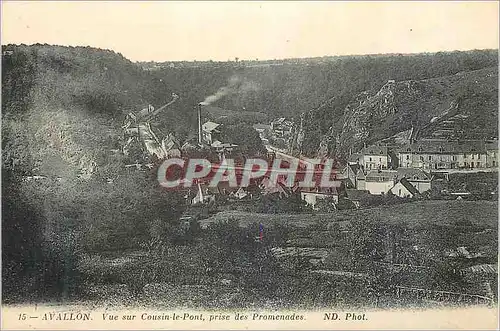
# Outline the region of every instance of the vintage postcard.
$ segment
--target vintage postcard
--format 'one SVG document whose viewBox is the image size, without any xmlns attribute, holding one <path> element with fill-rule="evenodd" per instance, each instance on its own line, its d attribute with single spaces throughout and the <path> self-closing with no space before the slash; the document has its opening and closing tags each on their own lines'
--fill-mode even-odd
<svg viewBox="0 0 500 331">
<path fill-rule="evenodd" d="M 498 329 L 498 85 L 499 5 L 497 1 L 426 2 L 192 1 L 2 1 L 2 81 L 1 85 L 2 187 L 2 329 L 106 329 L 349 330 Z"/>
</svg>

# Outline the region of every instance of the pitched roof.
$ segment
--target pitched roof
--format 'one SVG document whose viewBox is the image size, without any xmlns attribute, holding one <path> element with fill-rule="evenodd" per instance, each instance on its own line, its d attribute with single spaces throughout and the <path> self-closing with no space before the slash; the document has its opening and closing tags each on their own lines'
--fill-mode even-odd
<svg viewBox="0 0 500 331">
<path fill-rule="evenodd" d="M 358 172 L 362 170 L 362 168 L 360 164 L 351 164 L 347 166 L 350 167 L 356 176 L 358 173 Z"/>
<path fill-rule="evenodd" d="M 336 187 L 326 187 L 324 188 L 318 187 L 314 188 L 305 188 L 305 189 L 301 191 L 301 193 L 320 194 L 328 195 L 337 196 L 339 195 L 338 191 Z"/>
<path fill-rule="evenodd" d="M 282 194 L 286 196 L 290 195 L 292 190 L 288 187 L 283 184 L 283 183 L 278 182 L 276 183 L 278 184 L 269 186 L 268 182 L 270 181 L 268 179 L 265 183 L 265 179 L 264 179 L 261 184 L 262 188 L 262 194 L 266 195 L 278 193 L 281 195 Z"/>
<path fill-rule="evenodd" d="M 399 183 L 405 187 L 410 193 L 414 195 L 418 195 L 419 193 L 419 191 L 405 178 L 401 178 L 403 179 L 400 179 Z"/>
<path fill-rule="evenodd" d="M 388 151 L 388 148 L 385 146 L 370 146 L 368 147 L 367 147 L 362 150 L 362 154 L 367 155 L 387 155 Z"/>
<path fill-rule="evenodd" d="M 430 176 L 424 171 L 420 169 L 410 168 L 399 168 L 396 170 L 373 170 L 369 171 L 366 175 L 366 181 L 379 181 L 398 180 L 404 178 L 406 178 L 411 181 L 416 180 L 431 180 Z M 362 178 L 362 171 L 358 171 L 358 179 Z"/>
<path fill-rule="evenodd" d="M 238 145 L 230 143 L 223 143 L 218 140 L 215 140 L 211 145 L 212 147 L 217 148 L 226 148 L 237 147 Z"/>
<path fill-rule="evenodd" d="M 169 150 L 173 148 L 180 148 L 180 144 L 177 138 L 171 133 L 169 133 L 167 137 L 162 140 L 162 144 L 166 150 Z"/>
<path fill-rule="evenodd" d="M 406 145 L 399 148 L 399 153 L 414 153 L 418 154 L 421 153 L 426 154 L 430 153 L 435 154 L 466 153 L 484 153 L 486 150 L 486 146 L 485 141 L 479 140 L 453 141 L 442 140 L 434 139 L 423 139 L 411 144 Z"/>
<path fill-rule="evenodd" d="M 208 121 L 202 125 L 202 129 L 205 131 L 212 131 L 216 129 L 216 128 L 220 126 L 220 124 L 214 122 Z"/>
<path fill-rule="evenodd" d="M 430 180 L 430 176 L 424 171 L 420 169 L 410 168 L 398 168 L 397 171 L 397 176 L 399 179 L 402 178 L 406 178 L 410 180 Z"/>
<path fill-rule="evenodd" d="M 366 181 L 388 181 L 392 180 L 397 179 L 397 171 L 393 170 L 371 170 L 373 171 L 369 171 L 366 175 Z"/>
<path fill-rule="evenodd" d="M 207 191 L 207 190 L 212 194 L 229 194 L 229 193 L 238 191 L 239 187 L 233 187 L 227 182 L 223 181 L 218 183 L 217 182 L 217 186 L 213 187 L 208 184 L 209 183 L 201 184 L 201 185 L 203 192 Z"/>
<path fill-rule="evenodd" d="M 348 157 L 348 161 L 351 162 L 355 162 L 359 161 L 359 160 L 362 155 L 363 154 L 358 153 L 354 153 L 352 154 Z"/>
</svg>

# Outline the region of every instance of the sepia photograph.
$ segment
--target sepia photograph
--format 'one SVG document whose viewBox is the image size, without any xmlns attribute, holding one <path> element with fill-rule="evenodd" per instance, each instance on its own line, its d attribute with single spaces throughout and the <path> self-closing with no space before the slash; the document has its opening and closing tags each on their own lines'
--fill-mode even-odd
<svg viewBox="0 0 500 331">
<path fill-rule="evenodd" d="M 1 134 L 2 329 L 498 329 L 498 136 L 499 2 L 493 1 L 40 1 L 2 1 Z"/>
</svg>

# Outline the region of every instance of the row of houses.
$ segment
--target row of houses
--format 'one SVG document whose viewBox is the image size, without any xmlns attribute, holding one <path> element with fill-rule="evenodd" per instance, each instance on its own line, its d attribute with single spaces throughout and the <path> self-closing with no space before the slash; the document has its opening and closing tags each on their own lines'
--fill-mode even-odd
<svg viewBox="0 0 500 331">
<path fill-rule="evenodd" d="M 359 201 L 364 197 L 371 195 L 381 195 L 392 194 L 399 197 L 406 198 L 418 197 L 432 188 L 434 170 L 473 168 L 498 168 L 497 154 L 498 150 L 497 141 L 484 141 L 474 140 L 462 141 L 420 140 L 407 145 L 393 146 L 371 146 L 363 148 L 359 154 L 352 155 L 346 167 L 339 173 L 337 178 L 341 183 L 340 187 L 328 188 L 314 188 L 308 189 L 295 187 L 289 188 L 284 185 L 279 185 L 271 190 L 257 190 L 251 193 L 246 188 L 218 190 L 212 194 L 228 194 L 238 199 L 246 199 L 266 194 L 277 194 L 282 198 L 294 193 L 300 194 L 303 201 L 314 207 L 323 199 L 328 199 L 336 204 L 343 198 L 347 198 L 359 206 Z M 211 122 L 203 124 L 203 137 L 207 144 L 214 146 L 220 143 L 218 137 L 221 126 Z M 261 134 L 273 128 L 279 131 L 285 120 L 279 119 L 276 123 L 272 123 L 271 127 L 262 125 L 253 127 Z M 203 195 L 207 196 L 208 190 L 197 191 L 199 196 L 195 201 L 204 201 Z"/>
<path fill-rule="evenodd" d="M 216 187 L 210 187 L 205 184 L 200 184 L 191 199 L 193 204 L 215 201 L 222 196 L 236 200 L 251 199 L 266 195 L 274 195 L 279 198 L 285 198 L 298 193 L 303 201 L 315 209 L 321 200 L 326 200 L 335 205 L 339 203 L 339 199 L 349 199 L 356 207 L 360 206 L 362 200 L 370 196 L 390 194 L 404 198 L 414 198 L 431 189 L 432 179 L 429 174 L 420 169 L 400 168 L 396 170 L 375 170 L 369 171 L 365 174 L 361 167 L 348 165 L 338 174 L 337 179 L 340 184 L 336 187 L 321 187 L 307 188 L 299 187 L 298 182 L 294 187 L 289 187 L 283 182 L 278 181 L 277 185 L 273 186 L 266 185 L 269 178 L 265 177 L 260 183 L 247 187 L 232 187 L 226 182 L 222 182 Z"/>
<path fill-rule="evenodd" d="M 477 140 L 453 141 L 430 139 L 424 139 L 406 145 L 398 146 L 371 146 L 363 148 L 360 153 L 351 155 L 349 159 L 349 164 L 361 164 L 366 170 L 383 169 L 395 169 L 399 167 L 432 170 L 453 169 L 494 168 L 498 167 L 498 140 L 489 141 Z"/>
<path fill-rule="evenodd" d="M 339 187 L 304 189 L 300 191 L 301 198 L 309 205 L 315 209 L 320 200 L 327 199 L 333 203 L 338 204 L 340 199 L 349 199 L 356 207 L 360 207 L 362 200 L 374 196 L 386 195 L 391 194 L 403 198 L 416 198 L 421 197 L 423 193 L 431 190 L 433 178 L 430 174 L 420 169 L 404 168 L 399 168 L 396 170 L 372 170 L 365 173 L 362 168 L 351 165 L 347 165 L 337 177 L 339 183 Z"/>
<path fill-rule="evenodd" d="M 363 167 L 358 164 L 354 165 L 348 164 L 338 176 L 340 179 L 345 181 L 347 188 L 366 192 L 372 195 L 379 195 L 391 193 L 402 198 L 407 197 L 415 197 L 431 189 L 433 179 L 431 174 L 421 169 L 409 168 L 399 168 L 394 170 L 390 169 L 381 169 L 364 171 Z"/>
</svg>

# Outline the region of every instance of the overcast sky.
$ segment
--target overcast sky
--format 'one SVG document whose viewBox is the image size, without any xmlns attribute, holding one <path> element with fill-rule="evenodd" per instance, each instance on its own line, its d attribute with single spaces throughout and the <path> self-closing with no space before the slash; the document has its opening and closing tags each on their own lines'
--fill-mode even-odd
<svg viewBox="0 0 500 331">
<path fill-rule="evenodd" d="M 202 60 L 255 59 L 271 59 L 358 54 L 432 52 L 443 50 L 458 50 L 498 48 L 499 7 L 497 1 L 483 2 L 433 2 L 321 2 L 157 2 L 81 2 L 41 2 L 2 1 L 2 44 L 15 43 L 43 43 L 63 45 L 80 45 L 111 49 L 134 61 Z"/>
</svg>

